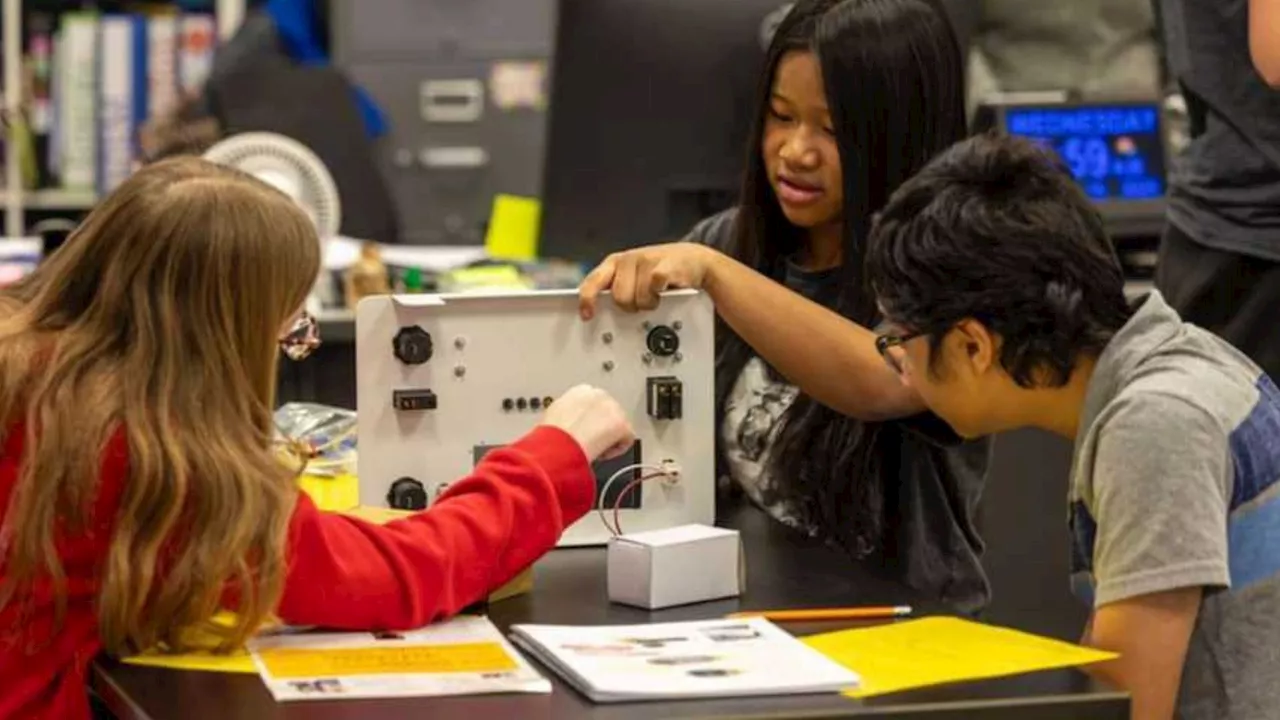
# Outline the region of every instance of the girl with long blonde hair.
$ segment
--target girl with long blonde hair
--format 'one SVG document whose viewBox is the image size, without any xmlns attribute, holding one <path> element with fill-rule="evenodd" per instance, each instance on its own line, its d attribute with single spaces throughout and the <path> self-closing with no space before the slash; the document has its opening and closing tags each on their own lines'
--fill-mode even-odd
<svg viewBox="0 0 1280 720">
<path fill-rule="evenodd" d="M 419 626 L 457 612 L 518 573 L 554 545 L 564 528 L 590 509 L 595 487 L 590 461 L 629 445 L 632 433 L 617 403 L 599 390 L 575 387 L 549 409 L 540 427 L 502 451 L 494 452 L 427 511 L 383 526 L 320 512 L 296 486 L 297 466 L 283 462 L 273 444 L 272 410 L 282 337 L 293 356 L 305 354 L 308 319 L 301 309 L 321 266 L 315 227 L 289 198 L 250 176 L 194 158 L 175 158 L 144 167 L 93 210 L 78 230 L 27 279 L 0 292 L 0 675 L 0 718 L 88 718 L 85 682 L 89 662 L 100 650 L 119 655 L 159 647 L 183 650 L 184 638 L 223 608 L 235 611 L 236 623 L 225 633 L 224 648 L 236 648 L 271 616 L 289 623 L 345 629 L 393 629 Z"/>
</svg>

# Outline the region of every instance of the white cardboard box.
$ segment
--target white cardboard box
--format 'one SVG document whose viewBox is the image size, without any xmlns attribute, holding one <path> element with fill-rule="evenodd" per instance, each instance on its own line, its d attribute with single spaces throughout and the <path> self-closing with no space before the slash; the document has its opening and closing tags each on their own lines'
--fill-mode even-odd
<svg viewBox="0 0 1280 720">
<path fill-rule="evenodd" d="M 741 595 L 745 581 L 745 566 L 739 532 L 735 530 L 693 524 L 615 537 L 609 543 L 607 553 L 607 582 L 609 599 L 613 602 L 652 610 Z"/>
</svg>

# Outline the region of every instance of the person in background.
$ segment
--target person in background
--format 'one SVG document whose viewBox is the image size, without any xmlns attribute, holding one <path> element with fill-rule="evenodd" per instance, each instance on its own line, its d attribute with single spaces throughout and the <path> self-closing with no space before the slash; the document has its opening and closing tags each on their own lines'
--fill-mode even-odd
<svg viewBox="0 0 1280 720">
<path fill-rule="evenodd" d="M 585 279 L 580 290 L 584 318 L 590 318 L 599 293 L 610 288 L 615 303 L 625 309 L 655 308 L 660 291 L 674 285 L 709 292 L 721 321 L 717 331 L 716 394 L 719 471 L 776 520 L 840 546 L 866 567 L 964 611 L 978 611 L 989 601 L 989 587 L 980 562 L 982 546 L 974 521 L 989 459 L 989 442 L 961 443 L 883 366 L 870 329 L 879 319 L 862 271 L 865 240 L 872 216 L 895 188 L 935 155 L 965 135 L 962 58 L 952 30 L 939 7 L 926 0 L 800 0 L 778 25 L 768 51 L 739 206 L 696 225 L 685 242 L 635 249 L 610 256 Z"/>
<path fill-rule="evenodd" d="M 1027 140 L 983 136 L 956 145 L 900 188 L 881 213 L 869 242 L 867 273 L 890 328 L 877 341 L 886 358 L 929 407 L 964 437 L 978 437 L 1028 426 L 1047 430 L 1074 442 L 1069 509 L 1074 590 L 1093 611 L 1082 642 L 1120 655 L 1090 670 L 1131 692 L 1135 720 L 1251 720 L 1276 716 L 1280 631 L 1280 390 L 1254 363 L 1227 342 L 1181 319 L 1156 290 L 1131 306 L 1125 298 L 1123 271 L 1097 211 L 1061 163 Z"/>
<path fill-rule="evenodd" d="M 564 529 L 592 508 L 596 485 L 590 461 L 628 448 L 633 434 L 619 406 L 600 390 L 575 387 L 547 410 L 540 426 L 506 448 L 491 453 L 426 511 L 381 526 L 317 510 L 273 445 L 274 378 L 281 347 L 297 359 L 316 343 L 302 307 L 320 265 L 315 226 L 290 198 L 245 174 L 193 158 L 174 158 L 143 167 L 100 203 L 63 246 L 20 283 L 0 291 L 0 647 L 0 718 L 86 719 L 91 712 L 85 688 L 89 663 L 103 649 L 117 656 L 162 647 L 182 651 L 187 637 L 223 607 L 236 613 L 223 647 L 236 648 L 270 616 L 289 624 L 367 630 L 412 628 L 455 614 L 509 580 L 554 546 Z"/>
<path fill-rule="evenodd" d="M 1169 67 L 1187 105 L 1190 141 L 1171 174 L 1167 223 L 1158 258 L 1156 285 L 1184 318 L 1222 336 L 1257 362 L 1272 378 L 1280 378 L 1280 90 L 1280 3 L 1276 0 L 1160 0 Z"/>
<path fill-rule="evenodd" d="M 1159 98 L 1163 74 L 1160 44 L 1152 0 L 1076 0 L 1057 2 L 1026 2 L 1022 0 L 940 0 L 953 17 L 968 50 L 968 96 L 971 109 L 988 96 L 1004 93 L 1064 90 L 1078 92 L 1089 97 Z"/>
</svg>

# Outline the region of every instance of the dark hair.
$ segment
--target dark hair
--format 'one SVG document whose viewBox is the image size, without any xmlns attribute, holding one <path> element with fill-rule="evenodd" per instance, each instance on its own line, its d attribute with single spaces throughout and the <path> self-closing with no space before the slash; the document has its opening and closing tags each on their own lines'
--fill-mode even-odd
<svg viewBox="0 0 1280 720">
<path fill-rule="evenodd" d="M 1080 355 L 1097 355 L 1132 314 L 1125 297 L 1123 272 L 1098 212 L 1056 155 L 1027 140 L 993 134 L 972 138 L 947 151 L 897 191 L 879 217 L 872 234 L 867 260 L 869 276 L 887 317 L 911 331 L 929 333 L 936 351 L 946 331 L 961 319 L 976 318 L 1003 339 L 999 362 L 1021 387 L 1062 386 Z"/>
<path fill-rule="evenodd" d="M 786 260 L 804 247 L 806 232 L 788 222 L 768 181 L 761 150 L 767 109 L 777 66 L 786 53 L 812 51 L 819 61 L 831 113 L 843 176 L 843 261 L 831 296 L 817 299 L 862 325 L 875 325 L 876 307 L 862 274 L 865 245 L 871 218 L 894 190 L 936 154 L 965 136 L 963 56 L 944 11 L 930 0 L 800 0 L 780 23 L 770 45 L 760 83 L 734 237 L 727 250 L 732 256 L 780 282 L 785 276 Z M 861 555 L 882 543 L 885 511 L 882 482 L 896 483 L 898 478 L 883 479 L 876 445 L 880 427 L 848 418 L 801 394 L 787 411 L 772 449 L 766 500 L 786 502 L 802 523 Z M 743 367 L 755 353 L 723 323 L 718 332 L 717 408 L 723 408 Z"/>
</svg>

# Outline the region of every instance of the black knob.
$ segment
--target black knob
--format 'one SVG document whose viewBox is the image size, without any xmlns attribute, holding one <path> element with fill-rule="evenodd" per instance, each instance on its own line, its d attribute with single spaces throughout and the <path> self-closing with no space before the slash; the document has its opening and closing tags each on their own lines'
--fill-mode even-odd
<svg viewBox="0 0 1280 720">
<path fill-rule="evenodd" d="M 414 511 L 426 509 L 427 505 L 427 495 L 424 485 L 413 478 L 403 477 L 392 483 L 387 496 L 388 505 L 393 509 Z"/>
<path fill-rule="evenodd" d="M 648 349 L 654 356 L 667 357 L 674 355 L 680 348 L 680 337 L 670 326 L 659 325 L 652 328 L 647 335 L 646 342 Z"/>
<path fill-rule="evenodd" d="M 393 350 L 395 357 L 405 364 L 416 365 L 425 363 L 433 356 L 433 342 L 430 334 L 419 326 L 402 327 L 393 338 Z"/>
</svg>

